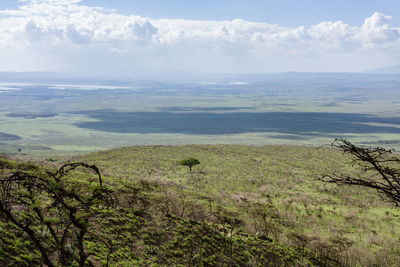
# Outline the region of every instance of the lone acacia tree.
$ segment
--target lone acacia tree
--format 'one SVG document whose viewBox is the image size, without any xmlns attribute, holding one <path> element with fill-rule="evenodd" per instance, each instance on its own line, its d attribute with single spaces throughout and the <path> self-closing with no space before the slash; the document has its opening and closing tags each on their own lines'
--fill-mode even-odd
<svg viewBox="0 0 400 267">
<path fill-rule="evenodd" d="M 343 174 L 339 175 L 334 175 L 326 176 L 322 179 L 327 182 L 339 184 L 361 186 L 376 189 L 384 200 L 397 207 L 400 207 L 400 155 L 392 150 L 388 150 L 383 148 L 362 148 L 355 145 L 345 139 L 336 139 L 332 144 L 332 146 L 340 148 L 344 153 L 348 153 L 356 157 L 352 163 L 359 165 L 364 171 L 363 177 L 352 177 Z"/>
<path fill-rule="evenodd" d="M 191 158 L 184 159 L 179 162 L 180 165 L 189 167 L 190 172 L 192 172 L 192 167 L 201 163 L 200 162 L 198 159 L 190 157 Z"/>
</svg>

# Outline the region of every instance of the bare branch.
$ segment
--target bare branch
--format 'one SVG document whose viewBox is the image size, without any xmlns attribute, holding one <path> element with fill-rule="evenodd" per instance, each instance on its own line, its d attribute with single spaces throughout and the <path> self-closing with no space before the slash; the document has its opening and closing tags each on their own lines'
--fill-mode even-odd
<svg viewBox="0 0 400 267">
<path fill-rule="evenodd" d="M 357 178 L 344 175 L 336 175 L 324 176 L 323 181 L 332 183 L 350 185 L 356 185 L 376 189 L 385 200 L 396 206 L 400 206 L 400 169 L 395 167 L 396 163 L 400 165 L 400 156 L 393 151 L 382 148 L 365 148 L 359 147 L 344 139 L 336 139 L 332 144 L 332 146 L 339 148 L 345 153 L 355 156 L 353 163 L 356 164 L 361 164 L 361 166 L 365 172 L 373 172 L 375 176 L 369 177 L 361 177 Z"/>
</svg>

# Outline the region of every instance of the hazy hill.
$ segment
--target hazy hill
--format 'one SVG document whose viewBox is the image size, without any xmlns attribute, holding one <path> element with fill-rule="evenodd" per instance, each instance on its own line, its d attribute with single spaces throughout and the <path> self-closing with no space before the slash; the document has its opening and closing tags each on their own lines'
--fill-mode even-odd
<svg viewBox="0 0 400 267">
<path fill-rule="evenodd" d="M 0 82 L 36 82 L 43 83 L 60 82 L 83 83 L 107 83 L 112 84 L 125 83 L 145 83 L 143 84 L 172 83 L 203 82 L 208 82 L 217 84 L 222 83 L 231 83 L 234 85 L 246 85 L 246 83 L 275 82 L 287 81 L 291 82 L 330 81 L 328 82 L 343 81 L 378 80 L 387 79 L 387 76 L 382 74 L 400 74 L 400 65 L 395 65 L 382 68 L 370 70 L 361 73 L 319 72 L 293 72 L 271 73 L 222 73 L 218 74 L 202 72 L 185 72 L 185 71 L 169 73 L 152 73 L 135 76 L 102 76 L 88 75 L 84 76 L 75 74 L 70 74 L 50 72 L 0 72 Z M 369 74 L 377 74 L 372 76 Z"/>
<path fill-rule="evenodd" d="M 388 66 L 380 68 L 368 70 L 364 72 L 368 73 L 385 74 L 400 74 L 400 65 L 391 65 L 393 66 Z"/>
</svg>

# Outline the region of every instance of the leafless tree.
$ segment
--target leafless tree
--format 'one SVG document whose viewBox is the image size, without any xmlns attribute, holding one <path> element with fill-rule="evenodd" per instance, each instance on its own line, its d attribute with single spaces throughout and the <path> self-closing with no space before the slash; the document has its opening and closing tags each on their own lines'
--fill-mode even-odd
<svg viewBox="0 0 400 267">
<path fill-rule="evenodd" d="M 89 233 L 90 218 L 93 214 L 93 207 L 99 204 L 106 205 L 110 201 L 108 190 L 102 184 L 102 180 L 99 169 L 95 166 L 84 163 L 77 163 L 65 164 L 56 172 L 47 171 L 36 166 L 21 163 L 17 166 L 5 160 L 0 160 L 0 220 L 9 222 L 16 230 L 25 232 L 42 255 L 42 263 L 48 266 L 55 266 L 59 264 L 63 266 L 74 265 L 81 266 L 90 265 L 89 256 L 84 243 L 85 238 Z M 84 193 L 67 182 L 64 178 L 77 168 L 83 168 L 83 171 L 89 170 L 95 173 L 98 181 L 98 185 Z M 42 228 L 50 234 L 44 236 Z M 71 251 L 71 247 L 77 250 Z"/>
<path fill-rule="evenodd" d="M 384 200 L 397 207 L 400 207 L 400 155 L 393 150 L 389 150 L 382 148 L 364 148 L 355 145 L 345 139 L 336 139 L 331 145 L 338 148 L 344 152 L 354 156 L 353 164 L 361 167 L 364 172 L 358 177 L 354 177 L 344 174 L 324 176 L 323 181 L 339 184 L 350 185 L 354 185 L 376 189 Z"/>
</svg>

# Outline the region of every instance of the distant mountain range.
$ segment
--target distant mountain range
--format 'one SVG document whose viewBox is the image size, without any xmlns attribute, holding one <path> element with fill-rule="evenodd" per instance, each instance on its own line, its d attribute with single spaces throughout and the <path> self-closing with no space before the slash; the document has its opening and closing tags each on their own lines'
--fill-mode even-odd
<svg viewBox="0 0 400 267">
<path fill-rule="evenodd" d="M 383 67 L 381 68 L 373 69 L 365 71 L 364 72 L 364 73 L 368 73 L 385 74 L 400 74 L 400 65 L 392 65 L 390 66 Z"/>
<path fill-rule="evenodd" d="M 37 81 L 41 81 L 56 80 L 61 78 L 65 76 L 64 75 L 59 73 L 47 72 L 0 72 L 0 81 L 16 81 L 20 82 Z"/>
<path fill-rule="evenodd" d="M 400 65 L 394 65 L 381 68 L 367 70 L 362 72 L 354 73 L 345 72 L 341 73 L 334 72 L 330 73 L 326 72 L 293 72 L 271 73 L 192 73 L 188 72 L 178 73 L 173 73 L 163 72 L 150 74 L 145 74 L 133 76 L 93 76 L 75 75 L 52 72 L 0 72 L 0 82 L 40 82 L 44 83 L 53 82 L 100 83 L 107 83 L 146 82 L 188 82 L 192 81 L 201 82 L 233 82 L 233 84 L 242 84 L 242 82 L 252 82 L 284 80 L 300 80 L 331 79 L 387 79 L 389 76 L 395 79 L 399 78 L 400 70 Z"/>
</svg>

